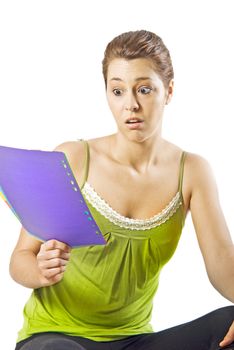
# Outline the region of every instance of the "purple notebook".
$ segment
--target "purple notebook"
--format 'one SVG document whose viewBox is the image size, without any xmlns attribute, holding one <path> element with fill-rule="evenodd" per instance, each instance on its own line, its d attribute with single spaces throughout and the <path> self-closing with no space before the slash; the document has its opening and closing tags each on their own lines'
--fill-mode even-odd
<svg viewBox="0 0 234 350">
<path fill-rule="evenodd" d="M 99 228 L 91 214 L 78 185 L 65 154 L 63 152 L 51 151 L 31 150 L 0 146 L 0 194 L 25 229 L 34 236 L 43 241 L 51 239 L 56 239 L 66 243 L 72 247 L 92 245 L 104 245 L 106 242 Z"/>
</svg>

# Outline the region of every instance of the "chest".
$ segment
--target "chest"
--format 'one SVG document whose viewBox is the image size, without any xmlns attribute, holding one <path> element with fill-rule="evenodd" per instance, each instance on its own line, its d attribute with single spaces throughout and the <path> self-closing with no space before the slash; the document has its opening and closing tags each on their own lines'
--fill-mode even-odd
<svg viewBox="0 0 234 350">
<path fill-rule="evenodd" d="M 93 194 L 100 199 L 104 200 L 115 212 L 125 217 L 137 219 L 148 219 L 161 212 L 170 202 L 177 193 L 177 175 L 176 173 L 173 180 L 169 180 L 169 176 L 163 171 L 159 172 L 153 171 L 141 175 L 132 173 L 125 170 L 112 167 L 111 169 L 108 168 L 104 171 L 97 166 L 89 171 L 87 182 L 91 186 Z M 100 174 L 94 177 L 93 174 Z"/>
</svg>

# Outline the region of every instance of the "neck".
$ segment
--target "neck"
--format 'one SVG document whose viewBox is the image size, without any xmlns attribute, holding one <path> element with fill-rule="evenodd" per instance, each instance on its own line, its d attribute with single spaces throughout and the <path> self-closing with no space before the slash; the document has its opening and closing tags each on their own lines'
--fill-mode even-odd
<svg viewBox="0 0 234 350">
<path fill-rule="evenodd" d="M 133 141 L 128 139 L 121 134 L 117 133 L 117 134 L 112 135 L 110 142 L 110 149 L 113 159 L 125 166 L 130 167 L 137 171 L 139 173 L 144 173 L 152 166 L 158 163 L 160 156 L 162 148 L 165 142 L 159 134 L 155 135 L 148 139 L 141 142 L 137 141 Z"/>
</svg>

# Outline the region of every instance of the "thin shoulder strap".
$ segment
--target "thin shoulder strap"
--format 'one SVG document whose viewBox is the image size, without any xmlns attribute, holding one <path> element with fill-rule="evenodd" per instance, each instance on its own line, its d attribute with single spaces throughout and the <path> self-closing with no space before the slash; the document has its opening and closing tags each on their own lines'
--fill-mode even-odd
<svg viewBox="0 0 234 350">
<path fill-rule="evenodd" d="M 87 141 L 83 139 L 78 139 L 78 141 L 82 141 L 84 143 L 85 149 L 85 157 L 83 166 L 84 172 L 83 180 L 81 184 L 81 189 L 82 189 L 86 181 L 88 176 L 89 164 L 90 155 L 89 152 L 89 146 Z"/>
<path fill-rule="evenodd" d="M 186 154 L 186 153 L 187 152 L 183 151 L 181 156 L 180 163 L 179 179 L 178 182 L 178 190 L 181 194 L 182 192 L 182 186 L 183 180 L 184 166 L 184 162 Z"/>
</svg>

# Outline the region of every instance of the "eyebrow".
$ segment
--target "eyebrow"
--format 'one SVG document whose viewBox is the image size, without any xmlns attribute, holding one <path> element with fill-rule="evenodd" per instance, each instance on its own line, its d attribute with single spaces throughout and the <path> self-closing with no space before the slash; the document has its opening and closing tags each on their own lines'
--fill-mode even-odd
<svg viewBox="0 0 234 350">
<path fill-rule="evenodd" d="M 153 80 L 149 77 L 139 77 L 135 79 L 135 81 L 148 80 Z M 109 80 L 111 81 L 123 81 L 123 80 L 117 77 L 114 77 Z"/>
</svg>

